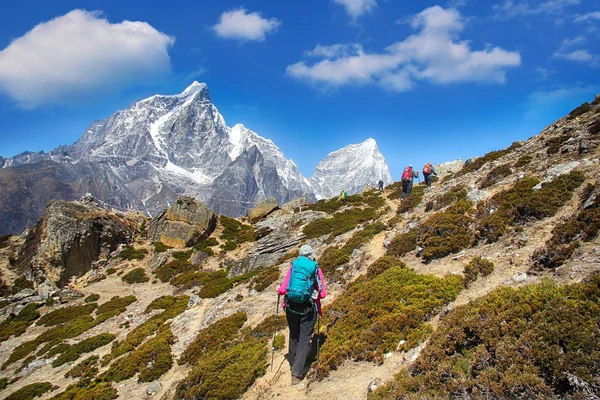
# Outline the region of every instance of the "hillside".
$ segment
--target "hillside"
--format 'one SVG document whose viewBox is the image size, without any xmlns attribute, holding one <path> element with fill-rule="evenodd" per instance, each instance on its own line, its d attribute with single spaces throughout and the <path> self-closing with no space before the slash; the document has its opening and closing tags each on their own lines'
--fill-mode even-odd
<svg viewBox="0 0 600 400">
<path fill-rule="evenodd" d="M 153 220 L 139 214 L 107 210 L 89 197 L 73 202 L 52 202 L 37 225 L 21 236 L 0 237 L 1 304 L 4 321 L 0 322 L 0 399 L 86 399 L 307 398 L 332 399 L 461 397 L 466 398 L 600 398 L 600 331 L 600 250 L 598 232 L 600 225 L 600 100 L 577 108 L 530 139 L 466 162 L 459 171 L 442 175 L 429 191 L 417 184 L 410 197 L 400 202 L 400 183 L 387 186 L 384 192 L 368 191 L 348 197 L 348 201 L 324 200 L 308 205 L 298 201 L 279 206 L 266 200 L 240 220 L 217 215 L 192 198 L 183 197 Z M 316 251 L 329 288 L 320 327 L 319 363 L 314 362 L 301 385 L 291 386 L 286 354 L 287 330 L 284 317 L 275 318 L 276 288 L 302 243 L 309 243 Z M 271 342 L 275 329 L 280 337 L 271 367 Z"/>
</svg>

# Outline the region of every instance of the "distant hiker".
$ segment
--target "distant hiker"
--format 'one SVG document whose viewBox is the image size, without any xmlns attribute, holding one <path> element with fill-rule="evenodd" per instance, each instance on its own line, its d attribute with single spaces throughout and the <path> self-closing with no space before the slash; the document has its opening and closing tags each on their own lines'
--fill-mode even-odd
<svg viewBox="0 0 600 400">
<path fill-rule="evenodd" d="M 437 176 L 437 174 L 432 164 L 432 162 L 428 162 L 424 167 L 423 170 L 423 174 L 425 182 L 426 182 L 427 188 L 431 187 L 433 177 L 431 176 L 433 175 Z"/>
<path fill-rule="evenodd" d="M 379 180 L 378 185 L 378 189 L 381 191 L 383 191 L 384 184 L 383 180 Z"/>
<path fill-rule="evenodd" d="M 413 179 L 418 177 L 418 171 L 414 171 L 412 164 L 409 164 L 404 170 L 401 177 L 402 181 L 402 191 L 401 200 L 409 196 L 412 190 L 413 184 Z"/>
<path fill-rule="evenodd" d="M 346 191 L 342 189 L 342 191 L 340 193 L 339 200 L 344 202 L 345 203 L 346 203 L 348 195 Z"/>
<path fill-rule="evenodd" d="M 318 266 L 315 253 L 310 245 L 301 245 L 299 252 L 299 257 L 292 262 L 283 283 L 277 289 L 278 295 L 284 295 L 283 307 L 286 311 L 286 318 L 290 332 L 288 353 L 287 357 L 291 367 L 292 385 L 298 384 L 304 378 L 304 368 L 308 354 L 311 336 L 313 335 L 317 314 L 322 315 L 320 299 L 325 298 L 327 293 L 322 272 Z"/>
</svg>

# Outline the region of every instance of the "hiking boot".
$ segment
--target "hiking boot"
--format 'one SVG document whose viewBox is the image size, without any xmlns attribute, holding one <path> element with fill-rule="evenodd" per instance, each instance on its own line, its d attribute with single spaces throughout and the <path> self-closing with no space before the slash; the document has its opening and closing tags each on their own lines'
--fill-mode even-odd
<svg viewBox="0 0 600 400">
<path fill-rule="evenodd" d="M 302 380 L 303 379 L 295 376 L 292 376 L 291 380 L 291 384 L 294 385 L 295 385 L 299 384 Z"/>
</svg>

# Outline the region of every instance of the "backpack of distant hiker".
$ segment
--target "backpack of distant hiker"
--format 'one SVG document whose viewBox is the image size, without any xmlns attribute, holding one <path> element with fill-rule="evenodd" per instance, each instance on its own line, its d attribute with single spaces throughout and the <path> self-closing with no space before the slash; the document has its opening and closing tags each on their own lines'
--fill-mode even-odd
<svg viewBox="0 0 600 400">
<path fill-rule="evenodd" d="M 412 177 L 412 168 L 408 167 L 406 167 L 403 172 L 402 175 L 401 179 L 404 181 L 410 181 Z"/>
<path fill-rule="evenodd" d="M 428 164 L 424 166 L 423 171 L 424 174 L 431 174 L 431 166 L 432 165 Z"/>
<path fill-rule="evenodd" d="M 310 299 L 312 294 L 317 274 L 317 263 L 309 258 L 302 256 L 300 256 L 292 262 L 292 267 L 287 289 L 287 296 L 290 301 L 301 304 L 304 303 Z"/>
</svg>

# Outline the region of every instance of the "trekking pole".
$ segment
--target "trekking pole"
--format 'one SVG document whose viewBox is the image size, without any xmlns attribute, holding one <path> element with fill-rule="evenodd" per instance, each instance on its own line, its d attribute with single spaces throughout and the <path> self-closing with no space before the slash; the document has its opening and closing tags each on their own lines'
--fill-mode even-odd
<svg viewBox="0 0 600 400">
<path fill-rule="evenodd" d="M 271 372 L 273 369 L 274 358 L 275 346 L 275 340 L 277 332 L 278 312 L 280 300 L 280 296 L 279 293 L 277 297 L 276 310 L 276 318 L 274 323 L 275 327 L 273 336 L 272 345 L 272 353 L 271 368 Z"/>
<path fill-rule="evenodd" d="M 317 363 L 319 362 L 320 346 L 320 318 L 318 312 L 317 314 Z"/>
</svg>

